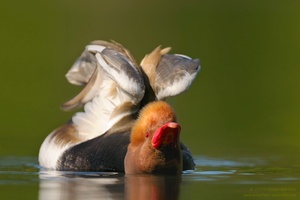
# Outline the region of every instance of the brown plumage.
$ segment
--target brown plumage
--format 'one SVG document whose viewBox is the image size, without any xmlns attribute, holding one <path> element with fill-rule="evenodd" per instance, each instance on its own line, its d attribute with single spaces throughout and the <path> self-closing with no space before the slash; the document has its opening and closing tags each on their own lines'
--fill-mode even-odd
<svg viewBox="0 0 300 200">
<path fill-rule="evenodd" d="M 176 116 L 174 110 L 165 101 L 157 101 L 148 104 L 141 112 L 140 115 L 132 129 L 130 141 L 124 163 L 126 173 L 129 174 L 151 173 L 158 174 L 179 174 L 182 170 L 182 159 L 179 136 L 180 132 L 180 125 L 176 123 Z"/>
</svg>

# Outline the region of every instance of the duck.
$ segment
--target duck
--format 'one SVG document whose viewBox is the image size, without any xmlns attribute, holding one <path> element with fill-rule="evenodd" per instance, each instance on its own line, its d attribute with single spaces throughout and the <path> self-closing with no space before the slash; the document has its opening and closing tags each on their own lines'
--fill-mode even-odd
<svg viewBox="0 0 300 200">
<path fill-rule="evenodd" d="M 42 167 L 47 169 L 81 171 L 112 171 L 125 172 L 124 162 L 126 154 L 131 147 L 133 131 L 137 121 L 142 122 L 143 114 L 139 115 L 140 111 L 149 106 L 153 108 L 152 103 L 159 104 L 168 97 L 177 95 L 187 90 L 196 76 L 200 69 L 199 59 L 192 59 L 186 56 L 178 54 L 167 54 L 171 49 L 158 47 L 149 54 L 145 56 L 139 66 L 129 51 L 119 43 L 102 41 L 97 40 L 90 43 L 73 65 L 66 75 L 67 80 L 72 84 L 85 87 L 76 96 L 62 105 L 62 109 L 67 111 L 83 107 L 83 111 L 75 113 L 70 121 L 56 129 L 48 135 L 40 147 L 39 156 L 39 162 Z M 195 165 L 190 151 L 183 143 L 179 142 L 182 170 L 193 169 Z M 170 70 L 169 77 L 163 74 Z M 147 109 L 155 113 L 157 109 Z M 132 169 L 127 172 L 132 174 Z M 140 113 L 147 113 L 145 110 Z"/>
</svg>

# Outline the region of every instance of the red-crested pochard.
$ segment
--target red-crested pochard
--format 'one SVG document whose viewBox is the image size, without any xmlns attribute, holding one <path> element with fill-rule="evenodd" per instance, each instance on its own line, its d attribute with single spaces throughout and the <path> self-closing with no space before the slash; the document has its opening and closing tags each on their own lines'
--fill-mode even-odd
<svg viewBox="0 0 300 200">
<path fill-rule="evenodd" d="M 139 125 L 135 122 L 141 108 L 146 107 L 137 121 L 141 121 L 147 110 L 156 113 L 157 109 L 148 109 L 155 105 L 164 103 L 159 101 L 152 104 L 151 101 L 163 100 L 168 97 L 177 95 L 187 90 L 191 83 L 195 78 L 200 69 L 199 60 L 194 60 L 186 56 L 174 54 L 167 54 L 169 48 L 161 49 L 157 48 L 143 59 L 141 66 L 137 65 L 130 52 L 121 45 L 115 42 L 95 41 L 88 45 L 69 71 L 66 76 L 69 82 L 76 85 L 84 85 L 83 90 L 75 97 L 61 106 L 65 111 L 84 106 L 84 111 L 76 113 L 69 122 L 50 133 L 41 146 L 39 154 L 39 162 L 42 167 L 59 170 L 94 171 L 117 171 L 124 172 L 124 161 L 130 141 L 131 129 Z M 183 170 L 194 169 L 194 163 L 190 151 L 178 140 L 175 146 L 180 149 L 182 157 L 178 161 L 182 165 L 176 172 Z M 171 120 L 162 130 L 174 130 L 168 126 L 176 127 L 179 136 L 180 126 Z M 152 173 L 147 171 L 134 171 L 131 165 L 129 173 Z M 161 146 L 158 139 L 154 146 L 158 151 Z M 131 137 L 133 144 L 135 140 Z M 128 149 L 132 149 L 131 144 Z M 164 139 L 163 144 L 167 143 Z"/>
</svg>

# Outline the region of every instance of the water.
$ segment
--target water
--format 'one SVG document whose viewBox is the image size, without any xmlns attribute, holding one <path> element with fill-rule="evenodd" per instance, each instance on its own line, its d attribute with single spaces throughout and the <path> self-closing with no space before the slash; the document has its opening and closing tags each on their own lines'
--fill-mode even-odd
<svg viewBox="0 0 300 200">
<path fill-rule="evenodd" d="M 300 194 L 300 168 L 293 166 L 287 166 L 284 159 L 279 157 L 267 158 L 214 158 L 206 156 L 195 156 L 197 167 L 196 171 L 186 171 L 180 176 L 126 175 L 121 173 L 93 172 L 65 172 L 49 171 L 40 169 L 36 157 L 0 157 L 0 199 L 38 199 L 42 200 L 55 199 L 143 199 L 298 199 Z"/>
<path fill-rule="evenodd" d="M 299 26 L 300 12 L 300 1 L 291 0 L 279 1 L 204 0 L 198 1 L 162 1 L 154 0 L 145 2 L 133 1 L 41 1 L 12 1 L 2 1 L 1 8 L 1 52 L 0 56 L 1 68 L 1 93 L 0 176 L 0 199 L 121 199 L 133 196 L 140 199 L 158 199 L 159 195 L 177 199 L 299 199 L 300 156 L 293 152 L 300 152 L 300 105 L 299 80 L 300 68 L 300 30 Z M 59 105 L 80 91 L 79 87 L 72 86 L 65 80 L 64 75 L 89 42 L 97 39 L 106 40 L 113 39 L 128 48 L 138 62 L 155 47 L 161 44 L 163 47 L 172 46 L 172 53 L 181 53 L 201 60 L 201 71 L 187 93 L 170 99 L 182 127 L 182 139 L 196 156 L 197 170 L 185 173 L 179 177 L 149 176 L 125 176 L 121 174 L 97 173 L 63 173 L 40 171 L 36 157 L 24 157 L 24 155 L 37 155 L 41 143 L 52 130 L 69 120 L 72 114 L 63 112 L 58 109 Z M 12 155 L 20 157 L 6 157 Z"/>
</svg>

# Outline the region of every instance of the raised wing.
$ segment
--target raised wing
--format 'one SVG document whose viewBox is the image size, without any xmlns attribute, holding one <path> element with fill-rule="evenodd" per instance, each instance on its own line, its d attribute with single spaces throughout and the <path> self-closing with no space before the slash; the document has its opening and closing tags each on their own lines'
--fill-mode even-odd
<svg viewBox="0 0 300 200">
<path fill-rule="evenodd" d="M 162 100 L 168 97 L 177 95 L 187 90 L 196 76 L 200 69 L 200 63 L 199 59 L 192 59 L 188 56 L 177 54 L 166 54 L 169 52 L 170 48 L 161 49 L 159 46 L 150 53 L 150 54 L 145 56 L 141 63 L 141 66 L 144 72 L 147 76 L 150 84 L 155 94 L 157 99 Z"/>
<path fill-rule="evenodd" d="M 102 134 L 108 130 L 124 118 L 138 112 L 139 103 L 144 96 L 145 88 L 144 83 L 139 71 L 140 70 L 129 51 L 119 44 L 102 41 L 94 41 L 88 46 L 69 71 L 66 76 L 70 83 L 77 85 L 85 85 L 82 91 L 72 99 L 62 105 L 62 109 L 69 110 L 84 105 L 84 112 L 77 113 L 73 116 L 72 120 L 82 137 L 89 139 Z"/>
</svg>

